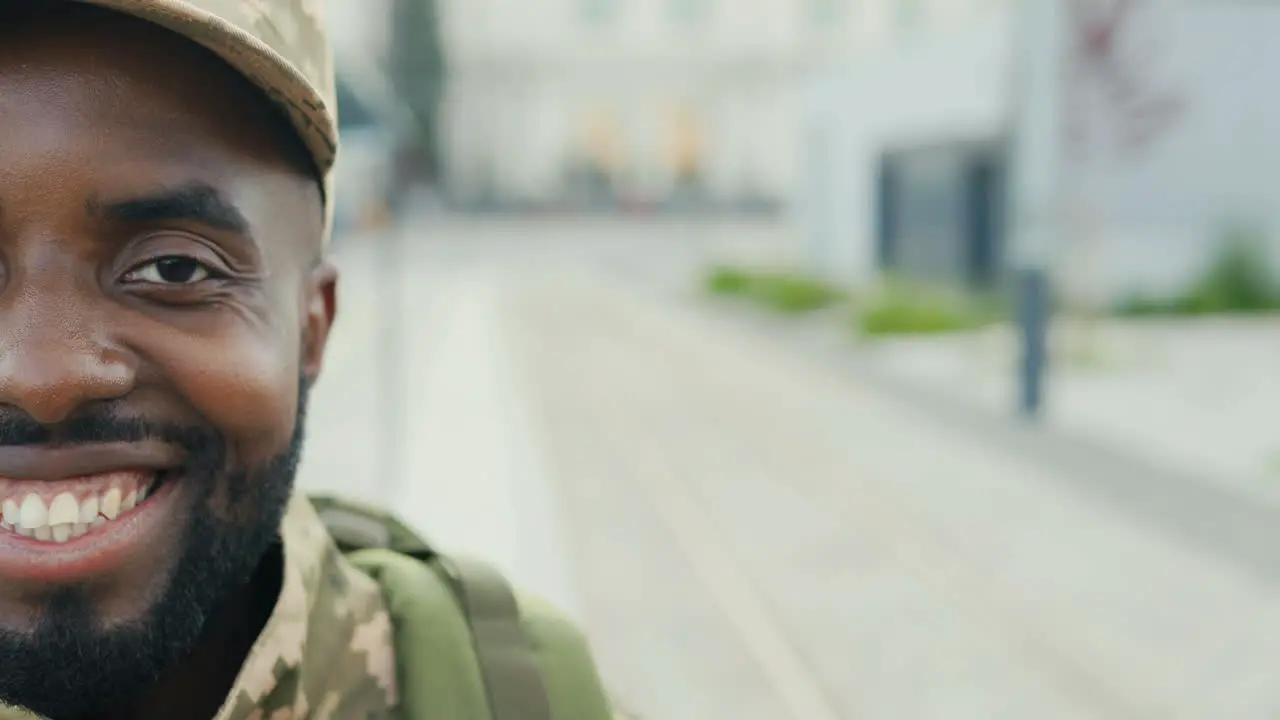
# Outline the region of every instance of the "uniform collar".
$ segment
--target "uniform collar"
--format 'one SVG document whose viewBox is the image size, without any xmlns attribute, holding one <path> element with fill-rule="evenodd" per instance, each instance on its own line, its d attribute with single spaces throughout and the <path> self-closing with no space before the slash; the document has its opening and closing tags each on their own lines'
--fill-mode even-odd
<svg viewBox="0 0 1280 720">
<path fill-rule="evenodd" d="M 390 617 L 377 584 L 345 561 L 310 502 L 297 493 L 291 502 L 281 527 L 284 556 L 284 575 L 276 607 L 251 651 L 226 702 L 214 720 L 257 720 L 261 718 L 304 718 L 314 712 L 321 717 L 371 717 L 385 715 L 396 702 L 396 676 Z"/>
</svg>

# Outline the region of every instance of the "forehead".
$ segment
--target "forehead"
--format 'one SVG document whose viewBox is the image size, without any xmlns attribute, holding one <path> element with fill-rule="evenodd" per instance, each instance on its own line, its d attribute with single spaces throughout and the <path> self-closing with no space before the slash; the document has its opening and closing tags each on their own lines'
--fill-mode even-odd
<svg viewBox="0 0 1280 720">
<path fill-rule="evenodd" d="M 74 4 L 50 3 L 55 9 L 0 24 L 0 210 L 8 221 L 14 212 L 39 213 L 42 200 L 57 198 L 64 206 L 73 194 L 88 202 L 101 197 L 196 183 L 221 189 L 228 197 L 237 196 L 246 215 L 282 216 L 291 214 L 318 227 L 320 212 L 317 198 L 309 210 L 308 190 L 314 183 L 287 144 L 288 132 L 270 104 L 233 70 L 201 48 L 163 30 L 123 16 Z"/>
</svg>

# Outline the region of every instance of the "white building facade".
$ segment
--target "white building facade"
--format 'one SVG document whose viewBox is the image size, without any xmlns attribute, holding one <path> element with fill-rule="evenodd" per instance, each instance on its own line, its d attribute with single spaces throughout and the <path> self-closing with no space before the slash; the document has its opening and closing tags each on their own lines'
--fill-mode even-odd
<svg viewBox="0 0 1280 720">
<path fill-rule="evenodd" d="M 1068 135 L 1064 140 L 1063 233 L 1051 256 L 1055 274 L 1068 293 L 1105 304 L 1135 292 L 1161 294 L 1182 289 L 1202 270 L 1230 225 L 1243 223 L 1270 230 L 1274 250 L 1280 260 L 1280 187 L 1273 178 L 1280 160 L 1280 101 L 1264 90 L 1260 69 L 1280 63 L 1280 46 L 1271 40 L 1280 29 L 1280 5 L 1242 1 L 1151 0 L 1132 4 L 1136 14 L 1114 36 L 1115 54 L 1139 87 L 1126 102 L 1107 95 L 1096 76 L 1071 75 L 1066 99 Z M 926 261 L 952 265 L 950 279 L 963 280 L 975 246 L 964 232 L 937 233 L 917 216 L 933 212 L 953 226 L 971 222 L 973 214 L 964 205 L 978 161 L 1007 162 L 1017 98 L 1013 94 L 1020 51 L 1015 0 L 995 0 L 931 14 L 914 33 L 900 33 L 856 61 L 837 65 L 810 83 L 805 100 L 798 214 L 803 251 L 809 267 L 855 285 L 871 281 L 906 255 L 913 271 L 935 275 Z M 912 180 L 912 228 L 900 228 L 902 208 L 886 208 L 887 166 Z M 1157 129 L 1144 142 L 1133 142 L 1139 130 Z M 1007 247 L 996 247 L 996 265 L 1008 258 Z M 1107 7 L 1107 2 L 1080 2 L 1079 6 Z"/>
<path fill-rule="evenodd" d="M 866 19 L 874 14 L 865 0 L 442 0 L 441 12 L 449 72 L 444 128 L 449 184 L 462 198 L 487 195 L 507 201 L 552 204 L 591 189 L 624 202 L 655 205 L 686 194 L 717 203 L 786 202 L 796 188 L 801 81 L 814 66 L 868 44 L 875 28 Z"/>
</svg>

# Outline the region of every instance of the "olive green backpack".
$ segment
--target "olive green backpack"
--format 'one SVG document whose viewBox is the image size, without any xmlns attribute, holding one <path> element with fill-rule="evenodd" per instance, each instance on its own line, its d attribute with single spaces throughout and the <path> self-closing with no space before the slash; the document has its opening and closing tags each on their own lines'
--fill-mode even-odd
<svg viewBox="0 0 1280 720">
<path fill-rule="evenodd" d="M 610 720 L 615 717 L 584 636 L 562 615 L 546 603 L 516 593 L 498 572 L 479 561 L 443 556 L 394 516 L 363 504 L 327 496 L 310 498 L 341 551 L 357 568 L 374 578 L 382 588 L 394 625 L 400 693 L 398 720 Z"/>
</svg>

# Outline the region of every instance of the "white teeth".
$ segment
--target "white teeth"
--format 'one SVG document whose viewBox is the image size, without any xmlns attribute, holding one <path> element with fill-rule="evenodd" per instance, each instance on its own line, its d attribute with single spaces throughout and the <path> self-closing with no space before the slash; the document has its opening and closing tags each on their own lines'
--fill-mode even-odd
<svg viewBox="0 0 1280 720">
<path fill-rule="evenodd" d="M 112 520 L 116 519 L 119 515 L 121 511 L 121 506 L 122 494 L 119 488 L 112 487 L 104 496 L 101 505 L 100 511 L 107 519 Z"/>
<path fill-rule="evenodd" d="M 31 492 L 24 494 L 20 491 L 6 497 L 0 505 L 0 532 L 9 531 L 48 542 L 63 543 L 81 536 L 106 523 L 132 511 L 149 497 L 149 487 L 142 487 L 137 483 L 121 483 L 111 482 L 104 493 L 88 494 L 69 490 L 58 493 L 48 500 L 49 496 Z"/>
<path fill-rule="evenodd" d="M 63 543 L 69 540 L 77 538 L 87 533 L 91 528 L 87 525 L 80 522 L 75 524 L 65 524 L 52 526 L 52 541 L 58 543 Z"/>
<path fill-rule="evenodd" d="M 79 524 L 87 524 L 91 523 L 98 517 L 99 509 L 98 497 L 95 495 L 87 498 L 80 503 L 80 510 L 78 520 Z"/>
<path fill-rule="evenodd" d="M 56 496 L 49 506 L 47 522 L 52 526 L 67 524 L 73 524 L 79 521 L 80 513 L 79 503 L 70 492 L 63 492 Z"/>
<path fill-rule="evenodd" d="M 27 495 L 20 508 L 20 525 L 27 529 L 36 529 L 47 526 L 48 514 L 43 501 L 38 495 L 33 493 Z"/>
</svg>

